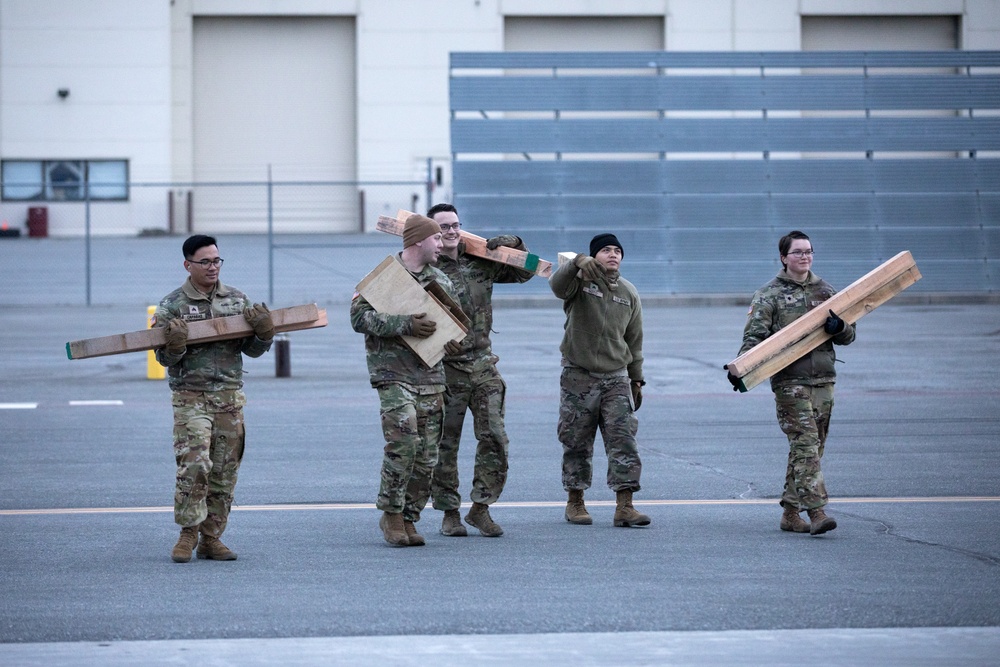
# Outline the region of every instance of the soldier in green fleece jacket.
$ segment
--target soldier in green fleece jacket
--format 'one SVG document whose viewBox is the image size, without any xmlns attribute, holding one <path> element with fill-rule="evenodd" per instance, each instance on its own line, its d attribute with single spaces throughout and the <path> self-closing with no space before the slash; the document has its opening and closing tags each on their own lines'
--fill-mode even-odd
<svg viewBox="0 0 1000 667">
<path fill-rule="evenodd" d="M 620 276 L 619 269 L 624 253 L 621 244 L 612 233 L 596 235 L 590 242 L 590 255 L 577 255 L 574 260 L 561 266 L 550 278 L 550 288 L 563 302 L 566 315 L 565 332 L 561 346 L 562 364 L 558 436 L 563 448 L 562 480 L 569 497 L 564 518 L 573 524 L 589 525 L 593 522 L 584 504 L 583 492 L 592 485 L 592 461 L 596 431 L 600 428 L 608 459 L 607 484 L 618 495 L 613 525 L 620 527 L 646 526 L 651 520 L 632 506 L 632 494 L 640 489 L 641 464 L 635 437 L 638 425 L 635 413 L 642 403 L 642 314 L 640 298 L 633 284 Z"/>
</svg>

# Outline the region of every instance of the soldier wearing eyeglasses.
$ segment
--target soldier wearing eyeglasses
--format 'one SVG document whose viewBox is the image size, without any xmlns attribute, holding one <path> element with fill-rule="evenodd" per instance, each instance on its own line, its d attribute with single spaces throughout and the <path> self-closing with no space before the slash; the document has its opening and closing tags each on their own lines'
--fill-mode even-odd
<svg viewBox="0 0 1000 667">
<path fill-rule="evenodd" d="M 226 528 L 244 447 L 244 440 L 242 356 L 260 357 L 270 348 L 274 334 L 272 319 L 266 304 L 253 304 L 244 293 L 221 282 L 219 276 L 224 260 L 219 256 L 216 238 L 194 234 L 183 243 L 184 266 L 190 275 L 183 285 L 163 298 L 154 315 L 153 326 L 165 328 L 166 345 L 156 350 L 156 358 L 168 371 L 174 416 L 173 439 L 177 468 L 174 509 L 175 522 L 181 526 L 180 537 L 170 555 L 175 562 L 189 562 L 196 544 L 198 558 L 217 560 L 235 560 L 238 556 L 219 540 Z M 189 345 L 187 323 L 242 314 L 253 329 L 253 334 L 243 338 Z"/>
<path fill-rule="evenodd" d="M 771 377 L 779 426 L 786 435 L 790 446 L 783 492 L 780 503 L 784 510 L 779 526 L 781 530 L 816 535 L 835 529 L 838 523 L 824 511 L 828 497 L 820 465 L 827 437 L 833 405 L 834 384 L 836 377 L 834 344 L 847 345 L 855 340 L 855 327 L 847 323 L 830 310 L 823 329 L 832 337 Z M 746 322 L 740 354 L 744 353 L 813 309 L 819 307 L 837 292 L 833 287 L 811 271 L 814 253 L 809 236 L 798 230 L 790 232 L 779 240 L 779 253 L 782 269 L 778 275 L 754 294 Z M 740 382 L 730 372 L 729 379 L 736 390 Z M 811 522 L 805 522 L 799 514 L 806 511 Z"/>
</svg>

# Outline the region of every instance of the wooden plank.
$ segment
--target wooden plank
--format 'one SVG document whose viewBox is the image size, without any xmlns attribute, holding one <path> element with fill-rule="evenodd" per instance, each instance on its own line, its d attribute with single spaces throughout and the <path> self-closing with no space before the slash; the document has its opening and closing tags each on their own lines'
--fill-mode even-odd
<svg viewBox="0 0 1000 667">
<path fill-rule="evenodd" d="M 411 315 L 423 312 L 427 313 L 429 319 L 437 324 L 436 331 L 429 337 L 400 336 L 403 341 L 423 362 L 429 368 L 433 368 L 444 356 L 444 345 L 450 341 L 460 342 L 468 331 L 468 318 L 464 323 L 452 313 L 450 307 L 458 308 L 442 290 L 440 294 L 450 302 L 447 306 L 419 283 L 394 256 L 388 256 L 357 285 L 356 289 L 377 312 L 395 315 Z"/>
<path fill-rule="evenodd" d="M 155 349 L 165 345 L 165 329 L 160 327 L 143 330 L 75 341 L 66 343 L 67 357 L 72 360 Z M 188 344 L 197 344 L 246 337 L 254 332 L 242 314 L 231 316 L 188 322 Z M 284 333 L 292 331 L 323 327 L 327 325 L 326 311 L 318 308 L 315 303 L 271 310 L 276 333 Z"/>
<path fill-rule="evenodd" d="M 551 276 L 552 264 L 536 255 L 520 250 L 501 246 L 493 250 L 487 249 L 485 238 L 460 230 L 459 234 L 465 245 L 465 250 L 467 254 L 523 269 L 543 277 Z M 377 230 L 402 237 L 405 219 L 414 213 L 400 209 L 395 218 L 388 216 L 380 216 L 376 226 Z"/>
<path fill-rule="evenodd" d="M 730 372 L 741 379 L 741 391 L 748 391 L 832 337 L 822 329 L 830 309 L 851 325 L 920 279 L 921 275 L 910 252 L 903 251 L 853 283 L 845 289 L 724 366 Z"/>
</svg>

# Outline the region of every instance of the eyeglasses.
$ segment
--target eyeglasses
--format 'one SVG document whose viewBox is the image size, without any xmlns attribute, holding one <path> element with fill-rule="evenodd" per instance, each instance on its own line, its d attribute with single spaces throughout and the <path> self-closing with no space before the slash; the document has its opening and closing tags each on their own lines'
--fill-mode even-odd
<svg viewBox="0 0 1000 667">
<path fill-rule="evenodd" d="M 791 251 L 786 254 L 799 258 L 806 257 L 810 257 L 814 255 L 814 251 L 810 249 L 811 250 L 797 250 Z"/>
<path fill-rule="evenodd" d="M 210 266 L 221 267 L 224 261 L 223 258 L 216 258 L 212 259 L 204 259 L 199 261 L 187 260 L 192 264 L 200 265 L 203 269 L 207 269 Z"/>
<path fill-rule="evenodd" d="M 452 224 L 440 224 L 440 228 L 442 232 L 447 232 L 445 231 L 453 230 L 457 231 L 461 228 L 461 224 L 457 222 Z"/>
</svg>

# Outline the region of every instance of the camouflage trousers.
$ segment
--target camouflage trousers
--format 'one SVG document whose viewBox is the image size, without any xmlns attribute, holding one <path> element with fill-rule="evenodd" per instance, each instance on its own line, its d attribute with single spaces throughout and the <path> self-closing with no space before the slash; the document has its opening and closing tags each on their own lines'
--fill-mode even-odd
<svg viewBox="0 0 1000 667">
<path fill-rule="evenodd" d="M 638 422 L 633 410 L 629 379 L 625 374 L 599 377 L 577 367 L 564 367 L 560 378 L 560 408 L 558 428 L 558 437 L 563 446 L 562 481 L 565 490 L 585 490 L 591 486 L 593 470 L 592 463 L 596 433 L 600 429 L 608 460 L 607 485 L 614 491 L 627 490 L 640 491 L 641 464 L 636 441 Z"/>
<path fill-rule="evenodd" d="M 462 502 L 459 493 L 458 450 L 467 410 L 472 412 L 475 437 L 477 441 L 471 496 L 473 502 L 490 505 L 499 498 L 505 485 L 508 469 L 508 441 L 504 425 L 506 386 L 494 363 L 469 374 L 445 365 L 448 391 L 445 400 L 444 428 L 439 447 L 437 464 L 434 469 L 432 485 L 433 508 L 440 510 L 458 510 Z"/>
<path fill-rule="evenodd" d="M 174 513 L 175 522 L 184 527 L 200 525 L 203 532 L 216 537 L 220 537 L 226 528 L 245 443 L 243 411 L 245 396 L 240 389 L 212 392 L 172 391 L 174 452 L 177 466 Z"/>
<path fill-rule="evenodd" d="M 376 504 L 378 509 L 392 513 L 402 513 L 405 520 L 417 522 L 430 496 L 432 474 L 436 465 L 444 415 L 444 393 L 418 394 L 398 384 L 390 384 L 378 388 L 382 429 L 386 443 L 382 462 L 380 487 Z"/>
<path fill-rule="evenodd" d="M 780 387 L 775 390 L 776 409 L 779 426 L 788 438 L 790 448 L 781 505 L 806 510 L 820 508 L 827 504 L 828 497 L 820 465 L 828 432 L 833 405 L 833 383 L 819 386 L 795 385 Z"/>
</svg>

